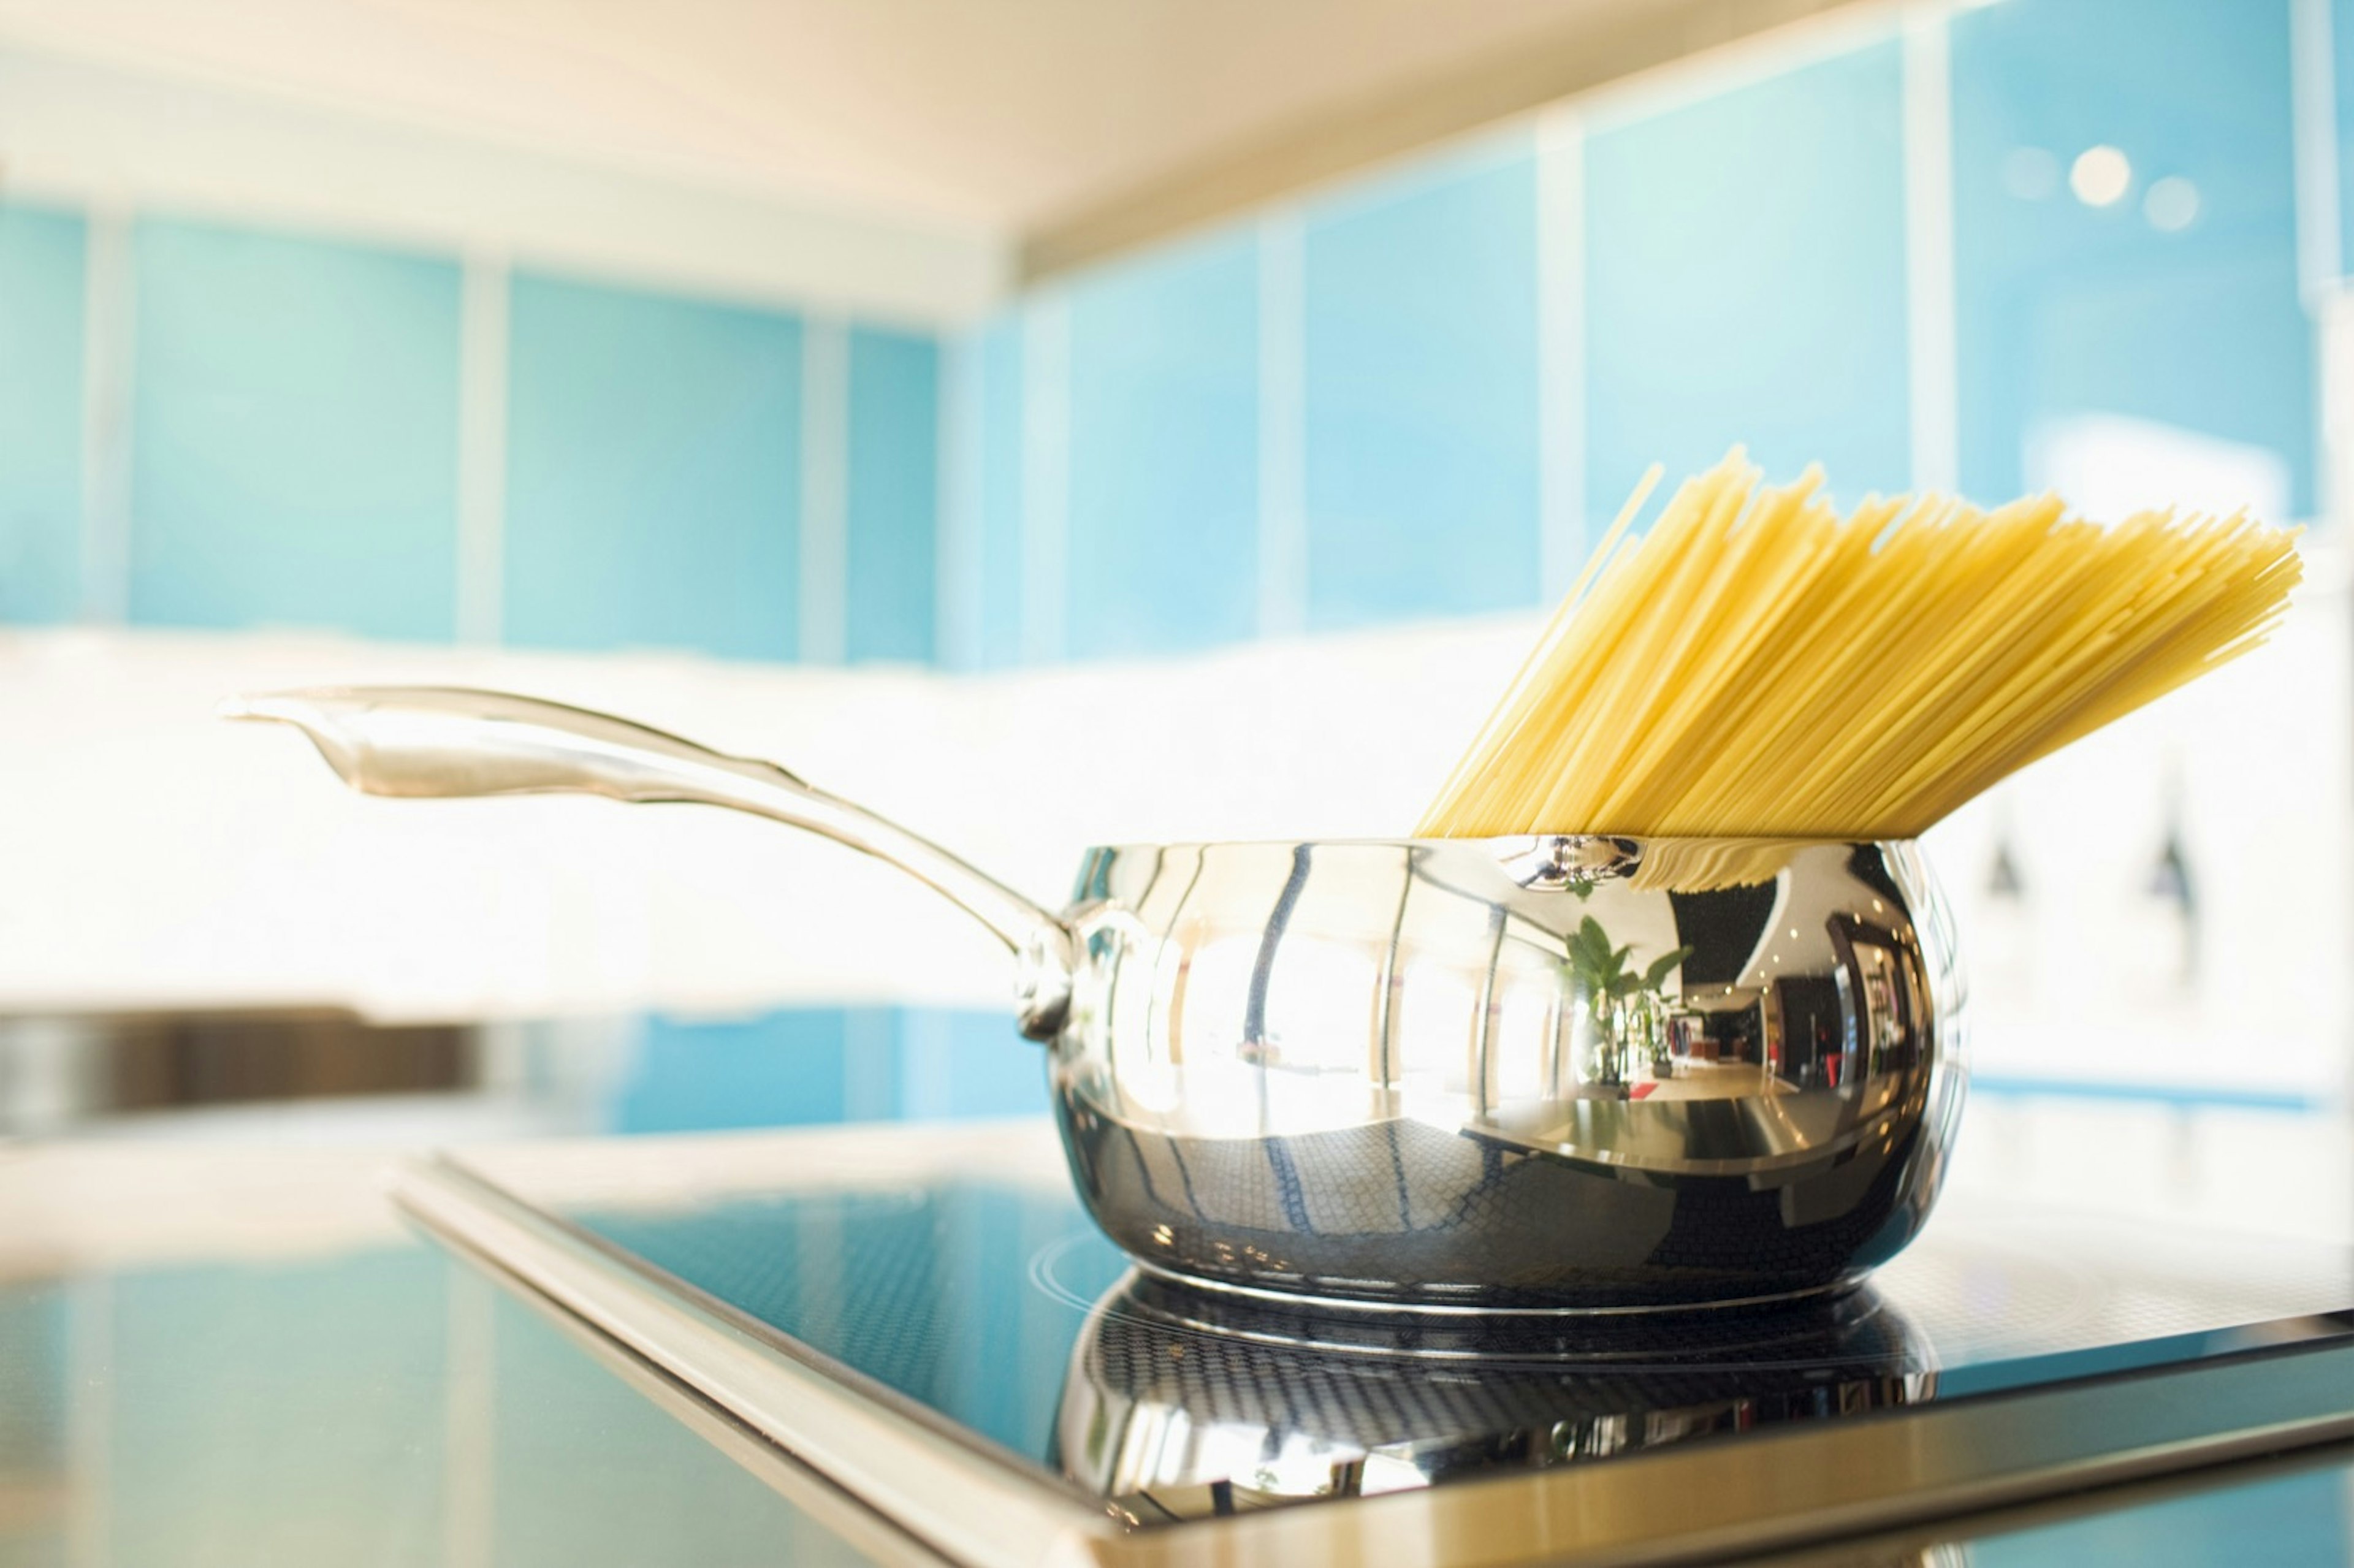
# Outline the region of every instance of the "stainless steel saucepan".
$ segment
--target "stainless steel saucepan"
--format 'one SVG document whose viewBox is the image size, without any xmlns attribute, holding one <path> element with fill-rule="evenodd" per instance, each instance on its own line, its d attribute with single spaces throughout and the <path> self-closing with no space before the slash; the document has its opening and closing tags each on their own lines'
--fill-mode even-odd
<svg viewBox="0 0 2354 1568">
<path fill-rule="evenodd" d="M 1078 1191 L 1103 1230 L 1146 1270 L 1229 1291 L 1417 1309 L 1585 1313 L 1781 1300 L 1844 1289 L 1903 1246 L 1926 1220 L 1962 1102 L 1961 984 L 1945 903 L 1913 844 L 1543 835 L 1494 839 L 1119 845 L 1087 851 L 1069 906 L 1052 914 L 936 845 L 766 763 L 728 757 L 620 719 L 518 696 L 449 689 L 357 688 L 256 695 L 231 713 L 299 726 L 350 786 L 376 795 L 451 797 L 562 791 L 732 807 L 818 832 L 904 868 L 983 922 L 1019 959 L 1018 1026 L 1046 1045 L 1051 1091 Z"/>
</svg>

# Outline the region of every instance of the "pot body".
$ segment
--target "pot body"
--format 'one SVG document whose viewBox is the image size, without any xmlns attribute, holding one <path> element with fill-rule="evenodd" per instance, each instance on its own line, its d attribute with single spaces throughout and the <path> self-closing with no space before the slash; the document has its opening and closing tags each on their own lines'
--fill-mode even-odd
<svg viewBox="0 0 2354 1568">
<path fill-rule="evenodd" d="M 1148 1269 L 1214 1287 L 1367 1305 L 1511 1311 L 1611 1311 L 1786 1299 L 1842 1289 L 1903 1246 L 1926 1220 L 1963 1099 L 1962 985 L 1946 906 L 1912 844 L 1539 837 L 1488 840 L 1128 846 L 1090 851 L 1066 922 L 1077 938 L 1070 1012 L 1050 1050 L 1053 1096 L 1078 1191 L 1107 1234 Z"/>
</svg>

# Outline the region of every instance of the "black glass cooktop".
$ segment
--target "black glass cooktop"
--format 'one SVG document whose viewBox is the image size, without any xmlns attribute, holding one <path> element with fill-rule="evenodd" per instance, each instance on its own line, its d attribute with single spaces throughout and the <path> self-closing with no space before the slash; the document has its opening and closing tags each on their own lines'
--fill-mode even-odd
<svg viewBox="0 0 2354 1568">
<path fill-rule="evenodd" d="M 865 1167 L 727 1182 L 650 1183 L 651 1198 L 610 1177 L 579 1190 L 484 1166 L 487 1177 L 623 1260 L 653 1288 L 722 1304 L 783 1352 L 1143 1522 L 1246 1510 L 1277 1503 L 1421 1488 L 1477 1474 L 1583 1464 L 1671 1445 L 1734 1441 L 1766 1431 L 2354 1337 L 2354 1265 L 2343 1250 L 1956 1202 L 1872 1285 L 1839 1301 L 1797 1309 L 1624 1318 L 1496 1319 L 1280 1308 L 1140 1277 L 1093 1228 L 1060 1183 L 981 1160 L 897 1176 Z"/>
</svg>

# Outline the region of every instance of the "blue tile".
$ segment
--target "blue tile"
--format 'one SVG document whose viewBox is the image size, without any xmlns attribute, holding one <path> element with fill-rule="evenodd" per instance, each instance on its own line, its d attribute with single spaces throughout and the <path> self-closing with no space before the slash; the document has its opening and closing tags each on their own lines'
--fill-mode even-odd
<svg viewBox="0 0 2354 1568">
<path fill-rule="evenodd" d="M 642 1021 L 628 1067 L 614 1096 L 608 1118 L 611 1131 L 626 1133 L 832 1123 L 878 1117 L 924 1120 L 1042 1115 L 1049 1111 L 1043 1052 L 1017 1033 L 1011 1010 L 815 1007 L 785 1009 L 743 1019 L 684 1019 L 657 1014 Z"/>
<path fill-rule="evenodd" d="M 2314 397 L 2311 333 L 2297 295 L 2287 5 L 2226 0 L 2014 0 L 1955 17 L 1952 38 L 1962 475 L 1965 490 L 1996 499 L 2041 482 L 2030 454 L 2087 416 L 2124 417 L 2155 432 L 2233 442 L 2282 472 L 2294 511 L 2313 506 Z M 2067 175 L 2080 154 L 2098 144 L 2117 148 L 2129 162 L 2132 182 L 2120 200 L 2096 207 L 2073 195 Z"/>
<path fill-rule="evenodd" d="M 1163 653 L 1198 649 L 1248 637 L 1256 628 L 1257 596 L 1257 249 L 1253 231 L 1215 235 L 1097 273 L 1074 288 L 1070 302 L 1068 617 L 1066 651 L 1075 657 Z"/>
<path fill-rule="evenodd" d="M 1323 203 L 1308 212 L 1304 235 L 1305 480 L 1310 627 L 1328 628 L 1532 604 L 1539 599 L 1538 277 L 1535 160 L 1525 135 L 1430 171 Z"/>
<path fill-rule="evenodd" d="M 938 508 L 938 343 L 930 337 L 855 326 L 849 334 L 847 513 L 847 654 L 851 661 L 929 662 L 934 655 L 936 637 L 937 518 Z"/>
<path fill-rule="evenodd" d="M 801 323 L 791 316 L 528 274 L 512 283 L 504 621 L 512 643 L 579 649 L 654 645 L 741 658 L 787 660 L 796 654 L 799 532 Z"/>
<path fill-rule="evenodd" d="M 646 1019 L 628 1075 L 617 1091 L 610 1117 L 610 1129 L 620 1134 L 830 1123 L 844 1120 L 850 1089 L 846 1067 L 847 1014 L 841 1009 L 806 1009 L 774 1012 L 744 1020 L 686 1020 L 657 1014 Z"/>
<path fill-rule="evenodd" d="M 1023 530 L 1024 420 L 1021 315 L 1011 311 L 993 319 L 978 334 L 980 409 L 976 422 L 980 469 L 975 567 L 980 575 L 980 620 L 977 656 L 982 669 L 1006 668 L 1019 662 L 1023 647 Z"/>
<path fill-rule="evenodd" d="M 1012 1012 L 911 1008 L 901 1011 L 897 1018 L 899 1115 L 917 1120 L 1044 1115 L 1049 1110 L 1044 1050 L 1018 1033 Z"/>
<path fill-rule="evenodd" d="M 1670 482 L 1713 465 L 1735 443 L 1778 478 L 1820 461 L 1840 500 L 1910 484 L 1906 279 L 1900 54 L 1892 44 L 1869 48 L 1592 135 L 1586 163 L 1586 512 L 1589 537 L 1618 510 L 1648 465 L 1663 462 Z"/>
<path fill-rule="evenodd" d="M 2330 0 L 2328 13 L 2331 38 L 2332 93 L 2338 160 L 2338 272 L 2342 278 L 2354 261 L 2354 0 Z"/>
<path fill-rule="evenodd" d="M 271 624 L 330 627 L 393 639 L 441 640 L 451 635 L 455 596 L 460 271 L 452 262 L 339 244 L 176 222 L 143 221 L 133 235 L 136 316 L 128 608 L 136 622 L 218 628 Z"/>
<path fill-rule="evenodd" d="M 51 623 L 72 620 L 80 608 L 85 225 L 75 214 L 0 207 L 0 621 Z"/>
</svg>

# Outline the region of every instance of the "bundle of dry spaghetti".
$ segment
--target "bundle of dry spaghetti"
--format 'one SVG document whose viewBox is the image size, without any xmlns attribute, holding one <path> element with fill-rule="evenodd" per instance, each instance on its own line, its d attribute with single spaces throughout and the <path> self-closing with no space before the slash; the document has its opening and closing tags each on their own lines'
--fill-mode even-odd
<svg viewBox="0 0 2354 1568">
<path fill-rule="evenodd" d="M 1736 450 L 1717 469 L 1683 483 L 1645 537 L 1628 537 L 1658 472 L 1645 479 L 1417 831 L 1426 838 L 1552 832 L 1870 839 L 1912 838 L 2006 775 L 2256 646 L 2276 622 L 2300 574 L 2294 532 L 2249 520 L 2146 513 L 2112 525 L 2072 518 L 2049 496 L 1982 511 L 1944 497 L 1870 498 L 1843 518 L 1821 496 L 1819 471 L 1776 488 Z"/>
</svg>

